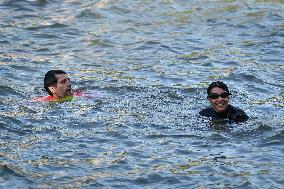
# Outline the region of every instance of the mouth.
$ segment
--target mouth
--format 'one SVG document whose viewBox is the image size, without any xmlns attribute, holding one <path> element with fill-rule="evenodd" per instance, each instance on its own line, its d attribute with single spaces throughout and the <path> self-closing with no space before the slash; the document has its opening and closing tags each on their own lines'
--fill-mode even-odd
<svg viewBox="0 0 284 189">
<path fill-rule="evenodd" d="M 221 103 L 220 103 L 216 105 L 218 106 L 217 107 L 221 108 L 225 107 L 225 104 Z"/>
<path fill-rule="evenodd" d="M 72 93 L 72 89 L 70 88 L 71 89 L 67 89 L 66 92 L 67 94 L 71 95 Z"/>
</svg>

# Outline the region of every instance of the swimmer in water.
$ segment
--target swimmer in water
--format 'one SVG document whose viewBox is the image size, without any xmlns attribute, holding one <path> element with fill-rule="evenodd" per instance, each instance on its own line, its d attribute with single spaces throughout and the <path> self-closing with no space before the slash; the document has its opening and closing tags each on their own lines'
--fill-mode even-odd
<svg viewBox="0 0 284 189">
<path fill-rule="evenodd" d="M 44 81 L 44 87 L 46 91 L 47 91 L 49 95 L 44 97 L 39 97 L 33 100 L 36 101 L 65 101 L 72 100 L 73 96 L 78 96 L 76 93 L 72 92 L 71 84 L 70 79 L 65 71 L 59 70 L 50 70 L 45 74 Z"/>
<path fill-rule="evenodd" d="M 229 97 L 231 94 L 226 84 L 220 81 L 215 81 L 217 82 L 212 82 L 207 89 L 207 98 L 208 100 L 211 105 L 211 107 L 209 107 L 200 111 L 199 113 L 202 117 L 203 116 L 212 118 L 212 120 L 229 120 L 229 122 L 233 122 L 238 123 L 248 121 L 249 117 L 244 111 L 229 104 Z"/>
</svg>

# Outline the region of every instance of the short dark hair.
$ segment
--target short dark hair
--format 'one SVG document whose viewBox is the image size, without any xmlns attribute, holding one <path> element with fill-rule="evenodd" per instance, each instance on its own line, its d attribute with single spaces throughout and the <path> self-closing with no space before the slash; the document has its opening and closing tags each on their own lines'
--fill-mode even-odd
<svg viewBox="0 0 284 189">
<path fill-rule="evenodd" d="M 225 91 L 229 94 L 230 94 L 229 90 L 226 84 L 221 81 L 215 81 L 217 82 L 212 82 L 207 89 L 207 95 L 210 95 L 212 89 L 216 87 L 223 89 Z"/>
<path fill-rule="evenodd" d="M 61 70 L 50 70 L 45 74 L 44 81 L 44 87 L 46 91 L 47 91 L 49 95 L 52 95 L 51 91 L 48 88 L 48 87 L 53 86 L 57 84 L 57 79 L 55 75 L 58 74 L 66 74 L 66 72 Z"/>
</svg>

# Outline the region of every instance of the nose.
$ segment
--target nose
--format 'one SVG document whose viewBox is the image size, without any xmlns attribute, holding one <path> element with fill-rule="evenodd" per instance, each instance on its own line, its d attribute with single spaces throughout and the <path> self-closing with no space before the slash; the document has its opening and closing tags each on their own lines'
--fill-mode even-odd
<svg viewBox="0 0 284 189">
<path fill-rule="evenodd" d="M 67 80 L 66 85 L 67 87 L 71 88 L 71 84 L 70 80 Z"/>
<path fill-rule="evenodd" d="M 71 85 L 71 80 L 69 79 L 67 79 L 67 85 Z"/>
</svg>

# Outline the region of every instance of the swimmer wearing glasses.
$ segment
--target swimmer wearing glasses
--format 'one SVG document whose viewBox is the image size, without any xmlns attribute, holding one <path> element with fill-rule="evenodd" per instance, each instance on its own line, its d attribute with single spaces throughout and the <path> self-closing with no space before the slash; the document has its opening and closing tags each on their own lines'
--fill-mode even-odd
<svg viewBox="0 0 284 189">
<path fill-rule="evenodd" d="M 225 119 L 229 120 L 230 124 L 232 122 L 238 123 L 248 121 L 249 117 L 244 111 L 229 104 L 229 97 L 231 94 L 226 84 L 220 81 L 217 81 L 210 84 L 207 90 L 207 98 L 209 102 L 211 105 L 211 107 L 209 107 L 200 111 L 199 114 L 202 116 L 209 117 L 213 119 L 211 120 L 220 120 Z"/>
</svg>

